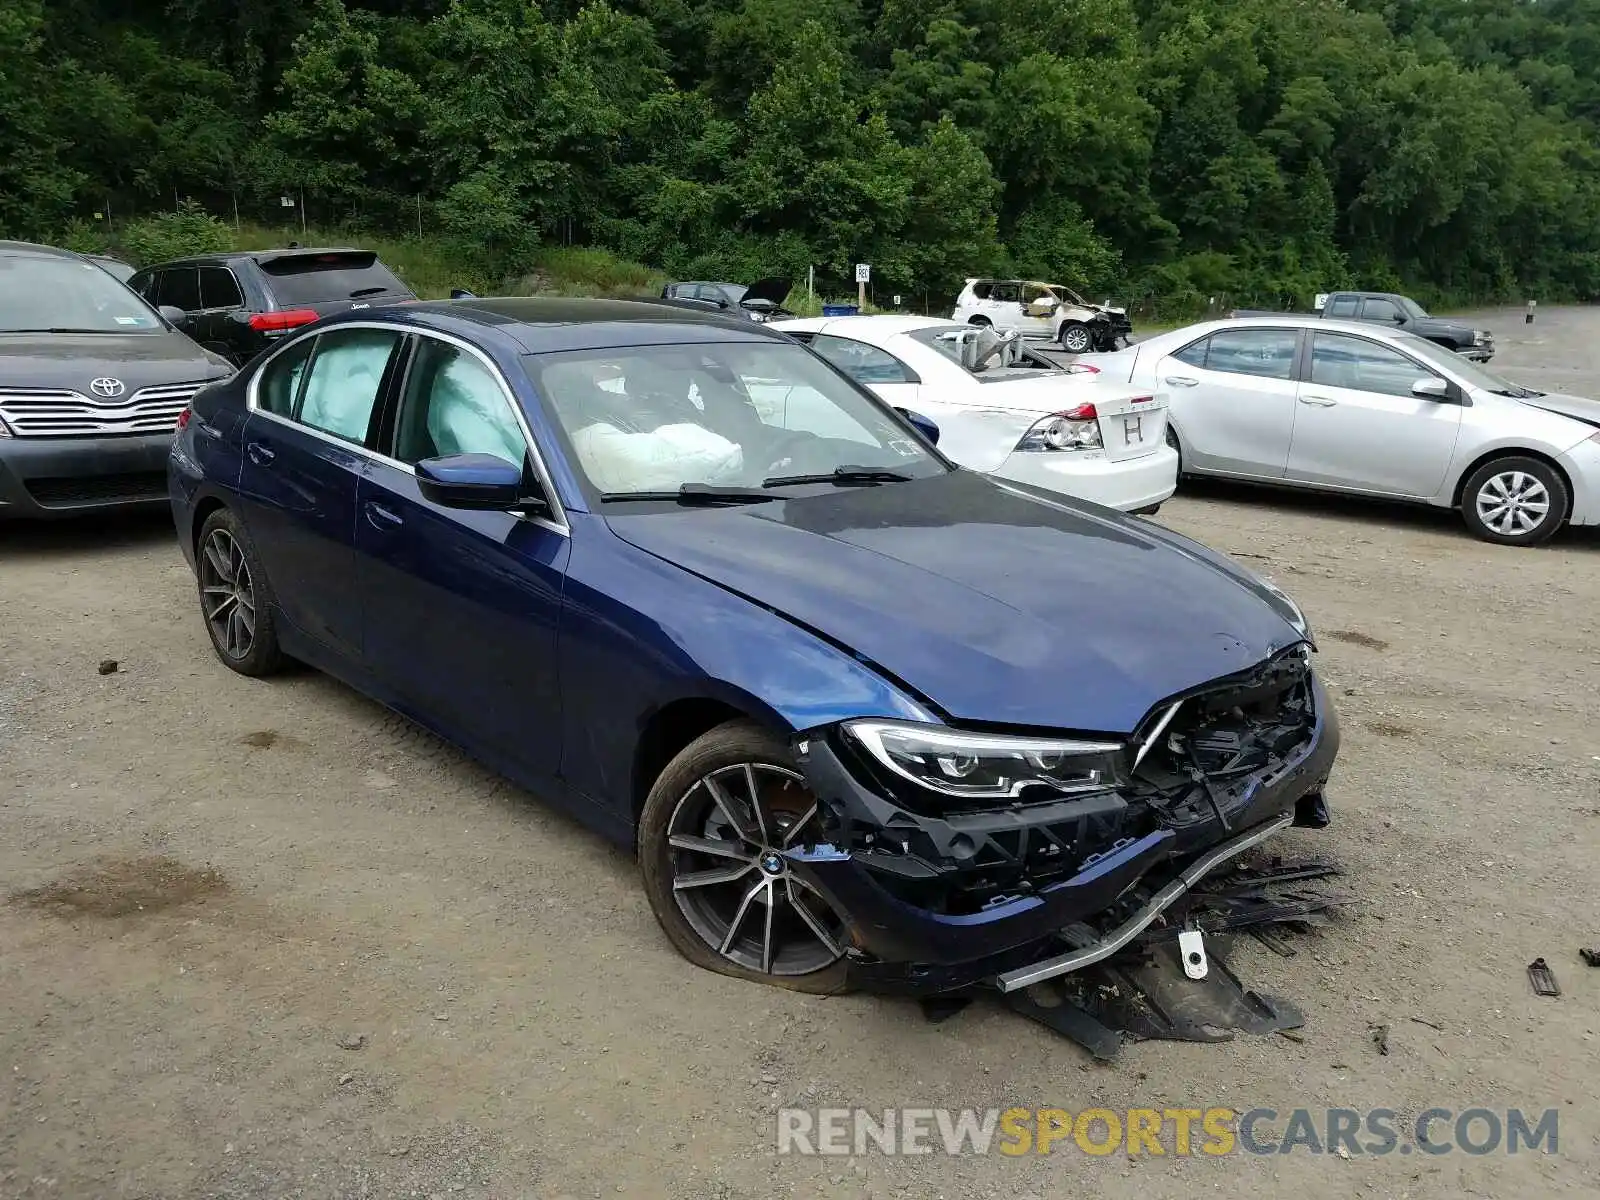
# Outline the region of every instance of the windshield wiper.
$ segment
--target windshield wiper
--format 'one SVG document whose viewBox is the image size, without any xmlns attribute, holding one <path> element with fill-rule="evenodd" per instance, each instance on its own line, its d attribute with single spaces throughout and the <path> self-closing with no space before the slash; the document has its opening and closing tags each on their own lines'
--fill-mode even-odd
<svg viewBox="0 0 1600 1200">
<path fill-rule="evenodd" d="M 1519 399 L 1536 398 L 1545 394 L 1540 392 L 1514 385 L 1512 388 L 1494 389 L 1492 393 Z"/>
<path fill-rule="evenodd" d="M 349 298 L 354 299 L 359 297 L 379 294 L 387 292 L 389 289 L 385 286 L 371 286 L 356 289 L 349 294 Z"/>
<path fill-rule="evenodd" d="M 0 334 L 34 334 L 38 333 L 53 334 L 107 334 L 127 332 L 127 329 L 108 330 L 101 328 L 61 327 L 40 327 L 36 328 L 0 329 Z"/>
<path fill-rule="evenodd" d="M 737 487 L 721 487 L 700 483 L 685 483 L 674 491 L 648 491 L 603 493 L 600 498 L 603 502 L 648 501 L 668 501 L 686 505 L 705 505 L 759 503 L 772 501 L 776 498 L 760 489 Z"/>
<path fill-rule="evenodd" d="M 913 476 L 888 468 L 846 465 L 838 467 L 829 473 L 771 477 L 764 480 L 762 486 L 766 488 L 811 483 L 832 483 L 840 485 L 890 483 L 912 481 Z"/>
</svg>

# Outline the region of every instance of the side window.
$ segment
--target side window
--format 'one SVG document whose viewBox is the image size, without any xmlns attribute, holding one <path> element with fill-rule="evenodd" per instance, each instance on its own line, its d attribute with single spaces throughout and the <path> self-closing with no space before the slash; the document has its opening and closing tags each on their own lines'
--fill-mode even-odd
<svg viewBox="0 0 1600 1200">
<path fill-rule="evenodd" d="M 200 295 L 202 307 L 209 310 L 238 308 L 243 305 L 244 299 L 238 283 L 231 270 L 224 267 L 201 267 L 200 272 Z"/>
<path fill-rule="evenodd" d="M 1201 368 L 1206 366 L 1207 354 L 1210 338 L 1203 338 L 1176 352 L 1172 357 L 1190 365 Z"/>
<path fill-rule="evenodd" d="M 1370 297 L 1363 300 L 1362 311 L 1362 317 L 1369 321 L 1394 322 L 1402 315 L 1398 307 L 1392 302 L 1386 299 Z"/>
<path fill-rule="evenodd" d="M 1416 382 L 1435 373 L 1394 349 L 1365 339 L 1349 335 L 1317 333 L 1312 344 L 1311 382 L 1322 386 L 1352 389 L 1391 395 L 1409 397 Z"/>
<path fill-rule="evenodd" d="M 1292 375 L 1298 337 L 1296 331 L 1275 329 L 1241 329 L 1219 331 L 1211 335 L 1205 366 L 1209 370 L 1289 381 Z"/>
<path fill-rule="evenodd" d="M 428 458 L 469 453 L 489 454 L 521 466 L 527 459 L 527 442 L 499 378 L 472 354 L 448 343 L 422 336 L 408 373 L 396 421 L 394 456 L 398 461 L 411 465 Z"/>
<path fill-rule="evenodd" d="M 152 273 L 140 272 L 130 278 L 127 284 L 129 288 L 153 303 L 155 302 L 155 296 L 154 285 L 155 277 Z"/>
<path fill-rule="evenodd" d="M 197 268 L 177 268 L 164 270 L 158 273 L 158 304 L 172 306 L 187 312 L 200 311 L 201 305 Z"/>
<path fill-rule="evenodd" d="M 355 328 L 331 330 L 318 337 L 295 415 L 302 424 L 355 443 L 364 443 L 383 379 L 400 340 L 400 334 L 385 330 Z"/>
<path fill-rule="evenodd" d="M 257 387 L 257 404 L 260 409 L 281 417 L 293 418 L 300 393 L 300 387 L 316 338 L 307 336 L 274 356 L 263 369 Z"/>
<path fill-rule="evenodd" d="M 1342 295 L 1332 299 L 1327 307 L 1326 315 L 1335 318 L 1353 318 L 1357 315 L 1358 297 L 1351 295 Z"/>
<path fill-rule="evenodd" d="M 809 343 L 816 352 L 862 384 L 884 384 L 917 382 L 916 377 L 895 357 L 882 349 L 851 339 L 827 335 L 818 335 Z"/>
<path fill-rule="evenodd" d="M 984 300 L 990 298 L 993 285 L 988 281 L 980 281 L 972 285 L 972 294 L 975 299 Z"/>
<path fill-rule="evenodd" d="M 1017 283 L 995 283 L 991 290 L 989 299 L 1000 302 L 1009 303 L 1019 303 L 1021 299 L 1021 289 Z"/>
</svg>

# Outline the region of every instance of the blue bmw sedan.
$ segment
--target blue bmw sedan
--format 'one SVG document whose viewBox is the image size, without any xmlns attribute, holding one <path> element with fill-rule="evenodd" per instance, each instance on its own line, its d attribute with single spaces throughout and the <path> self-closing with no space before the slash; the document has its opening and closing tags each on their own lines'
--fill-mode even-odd
<svg viewBox="0 0 1600 1200">
<path fill-rule="evenodd" d="M 1200 878 L 1289 825 L 1325 826 L 1323 790 L 1339 744 L 1336 717 L 1312 668 L 1312 635 L 1292 599 L 1218 554 L 1140 519 L 959 469 L 939 454 L 929 421 L 885 405 L 807 348 L 764 326 L 658 302 L 469 299 L 374 309 L 319 321 L 195 399 L 180 421 L 168 475 L 180 543 L 196 575 L 201 618 L 223 665 L 265 677 L 292 659 L 315 666 L 422 724 L 637 854 L 648 899 L 667 937 L 691 962 L 732 975 L 821 993 L 859 985 L 927 993 L 985 984 L 1007 990 L 1099 962 L 1148 928 Z"/>
</svg>

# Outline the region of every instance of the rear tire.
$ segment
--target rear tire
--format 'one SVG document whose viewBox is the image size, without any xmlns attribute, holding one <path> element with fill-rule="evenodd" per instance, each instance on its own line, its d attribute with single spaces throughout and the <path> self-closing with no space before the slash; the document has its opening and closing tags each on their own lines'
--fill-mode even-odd
<svg viewBox="0 0 1600 1200">
<path fill-rule="evenodd" d="M 672 760 L 653 784 L 639 820 L 638 852 L 644 889 L 660 926 L 679 953 L 697 966 L 736 978 L 814 994 L 836 994 L 848 990 L 846 961 L 847 927 L 823 900 L 789 873 L 781 854 L 820 812 L 785 742 L 751 721 L 734 721 L 717 727 L 694 741 Z"/>
<path fill-rule="evenodd" d="M 1177 471 L 1176 473 L 1177 479 L 1181 480 L 1184 476 L 1183 461 L 1183 452 L 1180 438 L 1170 423 L 1170 417 L 1165 433 L 1166 444 L 1174 450 L 1178 457 Z"/>
<path fill-rule="evenodd" d="M 968 324 L 977 327 L 990 327 L 992 323 L 988 318 L 981 316 L 974 316 L 969 319 Z"/>
<path fill-rule="evenodd" d="M 1469 530 L 1480 539 L 1502 545 L 1532 546 L 1542 543 L 1552 537 L 1566 520 L 1571 504 L 1568 488 L 1559 473 L 1541 460 L 1510 455 L 1481 465 L 1467 480 L 1461 493 L 1461 514 Z"/>
<path fill-rule="evenodd" d="M 198 595 L 208 634 L 219 659 L 229 668 L 243 675 L 259 678 L 280 671 L 285 660 L 276 635 L 274 614 L 275 596 L 248 534 L 234 512 L 224 507 L 212 513 L 204 523 L 197 543 L 196 572 Z"/>
</svg>

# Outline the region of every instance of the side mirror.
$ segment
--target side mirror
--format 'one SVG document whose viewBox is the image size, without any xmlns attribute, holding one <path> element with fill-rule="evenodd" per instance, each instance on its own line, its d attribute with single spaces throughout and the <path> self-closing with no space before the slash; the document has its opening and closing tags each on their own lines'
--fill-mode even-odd
<svg viewBox="0 0 1600 1200">
<path fill-rule="evenodd" d="M 414 467 L 419 488 L 425 499 L 445 507 L 468 510 L 504 511 L 516 508 L 524 498 L 523 469 L 495 455 L 471 453 L 430 458 L 420 462 Z"/>
<path fill-rule="evenodd" d="M 1424 377 L 1416 381 L 1412 386 L 1411 391 L 1414 396 L 1435 400 L 1447 400 L 1451 398 L 1451 391 L 1449 383 L 1445 379 L 1434 377 Z"/>
<path fill-rule="evenodd" d="M 160 305 L 158 311 L 162 318 L 175 327 L 181 329 L 185 328 L 189 322 L 188 316 L 183 310 L 171 305 Z"/>
<path fill-rule="evenodd" d="M 936 423 L 924 415 L 902 407 L 896 407 L 896 411 L 904 417 L 931 443 L 936 445 L 939 441 L 940 431 Z"/>
</svg>

